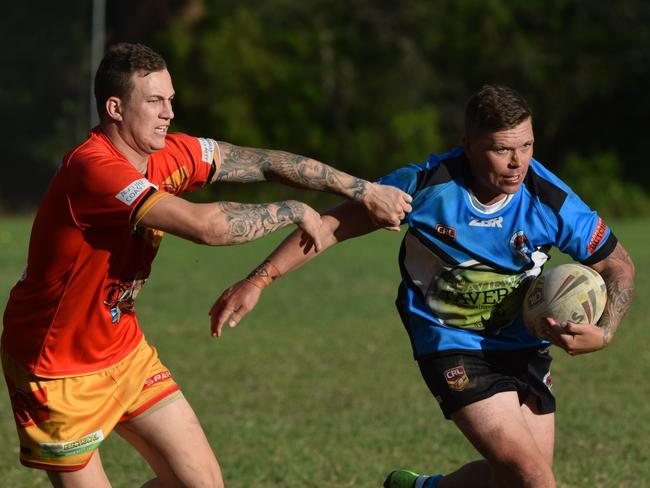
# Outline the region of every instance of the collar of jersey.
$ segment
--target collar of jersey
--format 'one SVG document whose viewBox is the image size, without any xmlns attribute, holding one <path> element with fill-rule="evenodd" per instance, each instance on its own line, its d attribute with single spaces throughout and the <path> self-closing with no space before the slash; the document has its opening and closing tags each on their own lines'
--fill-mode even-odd
<svg viewBox="0 0 650 488">
<path fill-rule="evenodd" d="M 483 214 L 489 215 L 494 214 L 505 208 L 512 200 L 514 198 L 514 194 L 509 194 L 504 198 L 491 205 L 486 205 L 480 202 L 469 188 L 467 188 L 468 195 L 470 204 L 474 209 Z"/>
</svg>

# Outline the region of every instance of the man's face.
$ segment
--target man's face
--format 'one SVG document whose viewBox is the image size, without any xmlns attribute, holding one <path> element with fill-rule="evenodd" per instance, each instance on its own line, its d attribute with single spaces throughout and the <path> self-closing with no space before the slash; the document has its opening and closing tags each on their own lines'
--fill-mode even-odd
<svg viewBox="0 0 650 488">
<path fill-rule="evenodd" d="M 134 150 L 142 154 L 150 154 L 165 147 L 165 137 L 171 121 L 174 116 L 171 104 L 174 96 L 174 91 L 169 71 L 165 70 L 153 72 L 145 76 L 140 73 L 134 73 L 132 77 L 133 89 L 129 99 L 123 102 L 122 109 L 122 122 L 120 130 L 122 136 Z"/>
<path fill-rule="evenodd" d="M 464 140 L 465 153 L 469 161 L 473 177 L 471 188 L 478 200 L 485 204 L 491 204 L 497 202 L 508 194 L 516 193 L 523 182 L 533 155 L 533 148 L 534 138 L 531 118 L 528 118 L 516 127 L 501 131 L 473 136 L 466 136 Z"/>
</svg>

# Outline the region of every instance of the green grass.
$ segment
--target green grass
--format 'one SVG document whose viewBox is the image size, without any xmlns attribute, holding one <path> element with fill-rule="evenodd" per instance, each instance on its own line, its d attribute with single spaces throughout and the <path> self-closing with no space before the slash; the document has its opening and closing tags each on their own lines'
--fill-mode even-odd
<svg viewBox="0 0 650 488">
<path fill-rule="evenodd" d="M 193 405 L 220 460 L 228 487 L 378 487 L 390 468 L 405 467 L 424 472 L 446 472 L 478 456 L 450 422 L 444 420 L 418 373 L 408 340 L 392 303 L 398 278 L 397 257 L 400 236 L 384 232 L 346 243 L 270 287 L 255 311 L 220 340 L 209 338 L 208 309 L 224 288 L 247 273 L 277 244 L 281 235 L 243 246 L 226 248 L 204 248 L 168 236 L 164 241 L 150 280 L 139 297 L 138 311 L 143 329 Z M 637 299 L 613 344 L 605 352 L 573 358 L 556 349 L 553 374 L 558 400 L 556 470 L 559 488 L 650 487 L 650 395 L 649 300 L 649 280 L 650 250 L 646 240 L 648 221 L 624 221 L 612 226 L 635 260 L 637 268 Z M 21 487 L 47 486 L 44 474 L 19 466 L 14 428 L 4 385 L 0 397 L 0 478 L 2 486 Z M 0 226 L 0 298 L 3 310 L 9 290 L 23 269 L 30 223 L 27 219 L 1 219 Z M 123 440 L 113 434 L 101 448 L 105 468 L 115 488 L 137 486 L 150 475 L 147 466 Z M 563 261 L 556 256 L 551 264 Z"/>
</svg>

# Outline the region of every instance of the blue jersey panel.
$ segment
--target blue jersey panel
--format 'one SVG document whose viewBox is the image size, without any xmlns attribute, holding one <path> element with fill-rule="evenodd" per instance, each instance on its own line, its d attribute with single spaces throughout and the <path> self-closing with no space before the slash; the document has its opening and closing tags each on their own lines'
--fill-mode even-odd
<svg viewBox="0 0 650 488">
<path fill-rule="evenodd" d="M 532 160 L 524 183 L 505 205 L 495 212 L 485 213 L 472 203 L 467 184 L 469 180 L 469 164 L 461 147 L 441 156 L 431 155 L 425 163 L 401 168 L 380 179 L 380 183 L 398 187 L 413 197 L 413 210 L 405 219 L 408 229 L 401 247 L 399 261 L 402 278 L 397 305 L 417 356 L 453 349 L 508 349 L 532 347 L 545 343 L 530 334 L 521 321 L 521 306 L 524 294 L 532 280 L 541 273 L 551 247 L 557 247 L 574 259 L 588 264 L 604 258 L 613 250 L 616 240 L 602 220 L 566 185 L 537 161 Z"/>
</svg>

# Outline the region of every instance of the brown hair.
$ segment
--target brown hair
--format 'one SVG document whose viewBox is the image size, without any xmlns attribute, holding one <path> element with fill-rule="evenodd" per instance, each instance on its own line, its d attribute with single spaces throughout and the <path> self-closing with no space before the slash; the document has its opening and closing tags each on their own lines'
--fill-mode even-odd
<svg viewBox="0 0 650 488">
<path fill-rule="evenodd" d="M 106 115 L 105 108 L 106 100 L 113 95 L 124 100 L 128 100 L 133 89 L 132 78 L 133 73 L 140 73 L 144 75 L 166 69 L 166 62 L 161 56 L 150 48 L 142 44 L 120 43 L 110 47 L 101 62 L 96 73 L 94 83 L 94 90 L 97 108 L 100 119 Z"/>
<path fill-rule="evenodd" d="M 492 85 L 483 85 L 468 101 L 465 114 L 465 134 L 469 136 L 478 135 L 488 132 L 495 132 L 513 128 L 532 116 L 530 108 L 524 98 L 514 90 L 506 86 Z"/>
</svg>

